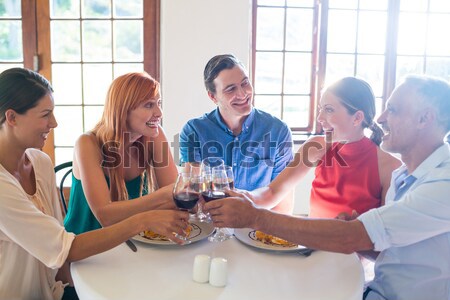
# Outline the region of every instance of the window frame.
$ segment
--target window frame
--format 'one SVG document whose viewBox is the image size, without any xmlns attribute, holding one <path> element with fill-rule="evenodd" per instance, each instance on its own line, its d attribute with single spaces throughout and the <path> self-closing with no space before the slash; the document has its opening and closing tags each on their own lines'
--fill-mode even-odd
<svg viewBox="0 0 450 300">
<path fill-rule="evenodd" d="M 317 107 L 321 92 L 325 82 L 327 61 L 328 16 L 329 8 L 329 0 L 314 0 L 313 12 L 312 53 L 310 79 L 310 104 L 308 126 L 304 127 L 291 127 L 295 142 L 304 140 L 307 136 L 321 134 L 322 130 L 320 123 L 316 119 L 318 112 Z M 387 22 L 386 43 L 384 57 L 384 66 L 382 100 L 382 108 L 383 110 L 387 99 L 394 89 L 396 82 L 397 39 L 397 35 L 399 24 L 400 0 L 388 0 L 387 15 Z M 251 33 L 252 41 L 251 58 L 252 82 L 255 87 L 256 52 L 257 24 L 257 18 L 258 0 L 252 0 L 252 28 Z M 286 9 L 291 6 L 285 5 L 283 6 L 277 6 Z M 280 96 L 285 96 L 281 91 Z M 281 51 L 285 52 L 285 48 Z M 285 62 L 283 60 L 283 67 Z"/>
<path fill-rule="evenodd" d="M 52 73 L 50 27 L 50 0 L 21 0 L 22 20 L 23 63 L 24 67 L 38 72 L 52 83 Z M 144 55 L 143 62 L 144 70 L 153 76 L 156 80 L 160 81 L 161 72 L 160 71 L 160 13 L 161 9 L 159 0 L 143 0 L 143 31 Z M 55 148 L 54 131 L 51 131 L 42 150 L 48 154 L 55 164 Z"/>
</svg>

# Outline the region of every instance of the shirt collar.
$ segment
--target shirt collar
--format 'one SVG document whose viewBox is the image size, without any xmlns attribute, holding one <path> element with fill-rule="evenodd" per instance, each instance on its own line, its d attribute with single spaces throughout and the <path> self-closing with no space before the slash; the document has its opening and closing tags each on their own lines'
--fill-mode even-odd
<svg viewBox="0 0 450 300">
<path fill-rule="evenodd" d="M 415 176 L 416 178 L 420 178 L 426 174 L 431 170 L 435 168 L 443 162 L 450 159 L 450 148 L 448 144 L 444 143 L 444 145 L 443 145 L 438 148 L 428 157 L 415 169 L 411 175 Z"/>
<path fill-rule="evenodd" d="M 426 174 L 431 170 L 435 168 L 443 162 L 450 159 L 450 146 L 446 143 L 438 148 L 421 163 L 410 175 L 412 175 L 416 178 L 420 178 Z M 393 174 L 393 178 L 395 178 L 406 172 L 408 167 L 404 164 L 396 170 L 395 170 Z"/>
<path fill-rule="evenodd" d="M 226 132 L 232 135 L 233 135 L 232 131 L 230 130 L 224 122 L 220 114 L 218 106 L 214 112 L 214 118 L 218 125 Z M 255 108 L 252 108 L 252 109 L 250 113 L 245 120 L 242 126 L 242 132 L 248 132 L 251 125 L 252 124 L 255 117 Z"/>
</svg>

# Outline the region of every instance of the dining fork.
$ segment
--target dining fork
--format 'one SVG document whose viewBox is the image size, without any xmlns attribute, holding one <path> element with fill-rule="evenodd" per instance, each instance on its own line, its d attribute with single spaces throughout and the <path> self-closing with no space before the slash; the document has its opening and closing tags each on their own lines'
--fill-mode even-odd
<svg viewBox="0 0 450 300">
<path fill-rule="evenodd" d="M 134 243 L 130 240 L 126 240 L 125 242 L 128 247 L 134 252 L 137 252 L 137 248 Z"/>
</svg>

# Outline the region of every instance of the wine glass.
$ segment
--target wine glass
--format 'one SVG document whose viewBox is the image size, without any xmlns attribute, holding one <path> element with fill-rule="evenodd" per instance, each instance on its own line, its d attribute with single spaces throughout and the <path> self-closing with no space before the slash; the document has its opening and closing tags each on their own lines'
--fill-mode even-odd
<svg viewBox="0 0 450 300">
<path fill-rule="evenodd" d="M 199 185 L 198 190 L 199 193 L 203 192 L 206 188 L 206 185 L 209 184 L 207 180 L 202 171 L 202 164 L 198 162 L 193 162 L 189 163 L 189 171 L 191 178 L 191 185 L 192 183 L 196 189 L 197 187 L 195 186 Z M 198 221 L 201 222 L 208 222 L 210 221 L 210 217 L 203 212 L 201 202 L 197 202 L 197 211 L 194 218 Z"/>
<path fill-rule="evenodd" d="M 199 181 L 197 185 L 194 183 L 193 185 L 193 179 L 190 174 L 184 172 L 178 174 L 176 182 L 174 186 L 173 193 L 173 198 L 176 205 L 178 209 L 190 212 L 191 213 L 198 201 L 201 190 L 204 182 L 199 175 L 198 180 L 202 180 L 201 182 Z M 187 243 L 191 242 L 187 238 L 177 234 L 175 235 Z"/>
<path fill-rule="evenodd" d="M 209 157 L 202 160 L 200 168 L 201 168 L 201 174 L 207 178 L 211 183 L 212 169 L 212 168 L 217 167 L 224 166 L 224 160 L 219 157 Z"/>
<path fill-rule="evenodd" d="M 203 159 L 200 165 L 200 171 L 202 175 L 205 179 L 206 185 L 206 191 L 210 191 L 212 186 L 212 169 L 215 167 L 219 167 L 224 165 L 224 160 L 219 157 L 208 157 L 204 159 Z M 213 221 L 212 220 L 209 213 L 205 214 L 203 212 L 204 217 L 203 222 L 211 223 Z M 203 196 L 206 193 L 202 193 Z M 204 197 L 205 201 L 207 201 Z"/>
<path fill-rule="evenodd" d="M 229 187 L 230 190 L 234 190 L 234 175 L 232 167 L 227 165 L 224 165 L 223 168 L 224 172 L 225 172 L 228 179 L 228 183 Z"/>
<path fill-rule="evenodd" d="M 206 202 L 224 198 L 229 196 L 226 191 L 230 189 L 230 178 L 228 178 L 227 173 L 225 166 L 222 165 L 212 168 L 212 179 L 210 188 L 206 191 L 202 193 L 202 195 Z M 208 240 L 212 242 L 221 242 L 231 238 L 233 236 L 226 232 L 225 229 L 216 227 L 214 235 L 209 237 Z"/>
</svg>

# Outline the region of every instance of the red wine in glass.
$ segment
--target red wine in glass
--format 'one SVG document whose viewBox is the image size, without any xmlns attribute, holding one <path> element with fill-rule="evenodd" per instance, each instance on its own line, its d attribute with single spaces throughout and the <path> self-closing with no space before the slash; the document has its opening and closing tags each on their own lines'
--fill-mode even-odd
<svg viewBox="0 0 450 300">
<path fill-rule="evenodd" d="M 206 191 L 201 193 L 206 203 L 207 202 L 215 200 L 224 198 L 229 196 L 228 194 L 222 191 Z"/>
<path fill-rule="evenodd" d="M 234 190 L 234 180 L 232 178 L 228 178 L 228 181 L 229 189 Z"/>
<path fill-rule="evenodd" d="M 182 192 L 173 195 L 174 201 L 177 207 L 182 210 L 188 210 L 188 211 L 194 208 L 197 203 L 199 199 L 199 195 L 198 193 L 188 192 Z"/>
</svg>

